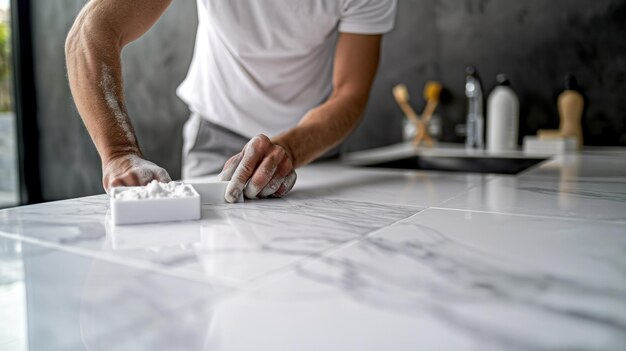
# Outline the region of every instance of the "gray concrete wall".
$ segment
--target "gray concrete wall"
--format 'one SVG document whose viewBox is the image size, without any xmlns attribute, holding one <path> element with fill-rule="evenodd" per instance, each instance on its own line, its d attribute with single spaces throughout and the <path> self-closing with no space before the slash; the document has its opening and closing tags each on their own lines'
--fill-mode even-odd
<svg viewBox="0 0 626 351">
<path fill-rule="evenodd" d="M 407 83 L 417 109 L 422 108 L 421 90 L 428 79 L 440 79 L 452 94 L 452 100 L 441 109 L 445 127 L 444 140 L 462 141 L 454 131 L 455 124 L 464 122 L 465 102 L 463 98 L 464 66 L 471 63 L 478 66 L 487 89 L 492 88 L 497 72 L 507 72 L 520 96 L 523 108 L 520 129 L 522 134 L 534 134 L 537 129 L 556 127 L 558 123 L 555 102 L 566 71 L 575 72 L 586 91 L 589 107 L 584 120 L 587 143 L 594 145 L 626 145 L 626 40 L 626 0 L 399 0 L 397 29 L 385 38 L 383 58 L 364 121 L 345 145 L 347 151 L 394 143 L 401 139 L 401 113 L 392 99 L 391 90 L 396 83 Z M 75 15 L 85 1 L 71 0 L 32 0 L 41 151 L 42 187 L 45 199 L 56 199 L 102 192 L 99 159 L 73 105 L 65 77 L 63 42 Z M 175 177 L 180 175 L 180 131 L 187 114 L 186 108 L 174 95 L 175 88 L 184 77 L 192 53 L 196 22 L 194 0 L 176 0 L 168 12 L 146 36 L 126 49 L 123 56 L 128 108 L 143 148 L 148 158 L 164 166 Z"/>
<path fill-rule="evenodd" d="M 456 124 L 465 122 L 464 71 L 466 64 L 477 65 L 487 91 L 494 87 L 496 74 L 502 72 L 508 75 L 521 100 L 520 135 L 535 134 L 538 129 L 558 127 L 556 98 L 562 88 L 564 75 L 570 71 L 576 74 L 585 91 L 589 106 L 583 121 L 586 143 L 593 145 L 626 145 L 626 40 L 626 0 L 525 0 L 399 0 L 397 28 L 385 38 L 383 61 L 372 93 L 370 105 L 364 122 L 348 142 L 347 149 L 351 150 L 390 143 L 400 140 L 402 114 L 393 100 L 391 90 L 395 84 L 404 83 L 409 87 L 416 109 L 423 108 L 422 90 L 425 82 L 431 79 L 440 80 L 452 95 L 452 100 L 439 110 L 444 118 L 444 140 L 458 142 L 464 140 L 453 131 Z"/>
</svg>

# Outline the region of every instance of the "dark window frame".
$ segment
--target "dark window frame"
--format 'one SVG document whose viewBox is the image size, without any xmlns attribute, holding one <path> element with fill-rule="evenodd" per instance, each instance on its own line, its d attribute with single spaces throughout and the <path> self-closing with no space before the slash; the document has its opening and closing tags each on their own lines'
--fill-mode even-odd
<svg viewBox="0 0 626 351">
<path fill-rule="evenodd" d="M 37 99 L 34 76 L 33 51 L 32 46 L 31 7 L 30 0 L 11 0 L 11 30 L 13 61 L 14 99 L 14 107 L 16 122 L 18 160 L 19 198 L 20 205 L 37 203 L 42 202 L 39 161 L 39 135 L 37 117 Z"/>
</svg>

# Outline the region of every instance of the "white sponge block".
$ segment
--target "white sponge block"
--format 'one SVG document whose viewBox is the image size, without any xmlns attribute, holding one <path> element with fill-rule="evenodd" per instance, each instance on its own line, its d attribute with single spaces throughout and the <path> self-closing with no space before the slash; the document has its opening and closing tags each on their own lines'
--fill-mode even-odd
<svg viewBox="0 0 626 351">
<path fill-rule="evenodd" d="M 140 187 L 118 187 L 111 189 L 110 198 L 111 219 L 114 225 L 149 223 L 176 221 L 199 220 L 201 215 L 200 206 L 200 196 L 191 185 L 173 182 L 167 183 L 159 183 L 154 179 L 149 185 Z"/>
<path fill-rule="evenodd" d="M 186 184 L 192 185 L 195 190 L 199 193 L 201 200 L 201 204 L 221 204 L 226 203 L 225 196 L 226 189 L 230 181 L 210 181 L 200 182 L 192 181 Z M 237 202 L 244 202 L 243 194 L 241 194 Z"/>
</svg>

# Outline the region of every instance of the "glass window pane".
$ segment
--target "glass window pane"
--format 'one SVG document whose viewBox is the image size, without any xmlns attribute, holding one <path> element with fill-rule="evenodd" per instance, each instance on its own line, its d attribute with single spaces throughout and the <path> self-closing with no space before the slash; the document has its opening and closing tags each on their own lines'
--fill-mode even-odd
<svg viewBox="0 0 626 351">
<path fill-rule="evenodd" d="M 11 41 L 11 23 L 10 0 L 0 0 L 0 208 L 18 205 L 18 192 L 16 130 L 15 115 L 13 111 L 13 79 Z"/>
</svg>

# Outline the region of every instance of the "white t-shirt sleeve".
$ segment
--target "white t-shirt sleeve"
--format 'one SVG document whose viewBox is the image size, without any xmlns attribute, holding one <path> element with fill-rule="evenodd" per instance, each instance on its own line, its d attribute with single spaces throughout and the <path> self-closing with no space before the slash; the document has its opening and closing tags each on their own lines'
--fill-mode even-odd
<svg viewBox="0 0 626 351">
<path fill-rule="evenodd" d="M 341 18 L 339 24 L 339 31 L 344 33 L 367 34 L 383 34 L 391 31 L 394 27 L 395 23 L 397 0 L 342 0 Z"/>
</svg>

